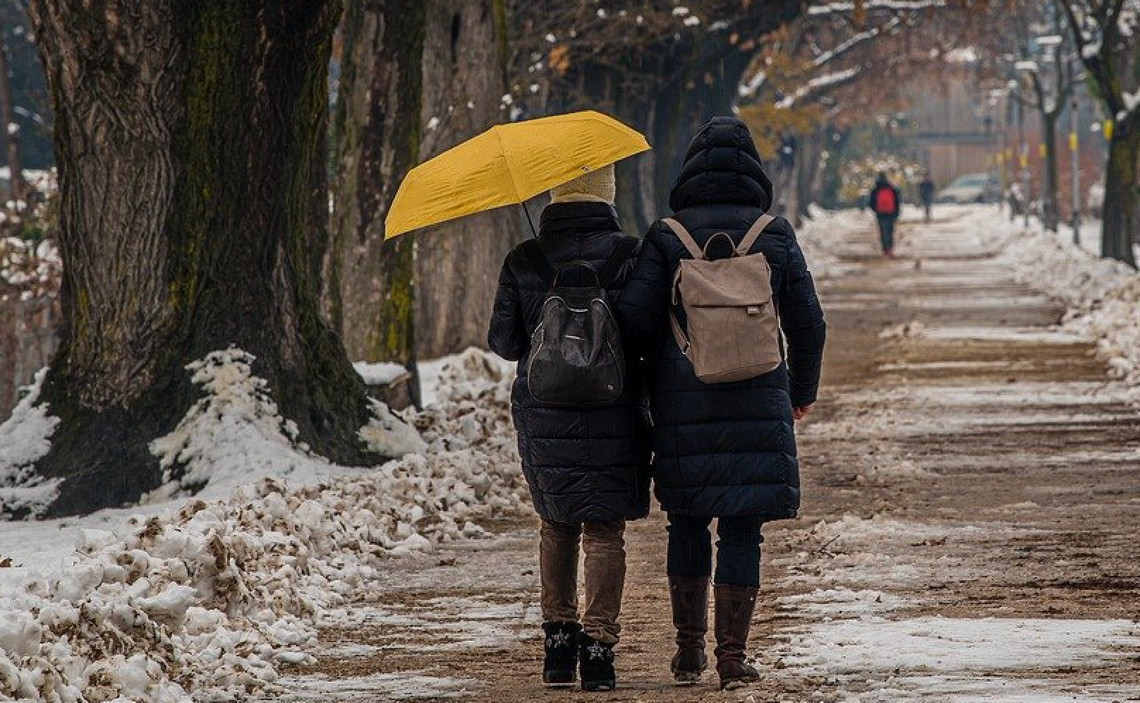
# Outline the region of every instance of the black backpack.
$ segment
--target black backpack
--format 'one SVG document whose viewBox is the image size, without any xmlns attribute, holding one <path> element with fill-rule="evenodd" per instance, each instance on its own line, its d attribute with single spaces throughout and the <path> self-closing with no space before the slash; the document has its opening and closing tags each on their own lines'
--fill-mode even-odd
<svg viewBox="0 0 1140 703">
<path fill-rule="evenodd" d="M 623 395 L 626 368 L 620 332 L 605 296 L 606 289 L 615 282 L 624 264 L 637 250 L 640 240 L 627 236 L 616 247 L 599 272 L 584 261 L 573 261 L 554 269 L 535 239 L 523 244 L 523 252 L 533 263 L 547 287 L 537 326 L 532 335 L 527 368 L 528 385 L 531 395 L 542 404 L 574 406 L 605 406 L 617 403 Z"/>
</svg>

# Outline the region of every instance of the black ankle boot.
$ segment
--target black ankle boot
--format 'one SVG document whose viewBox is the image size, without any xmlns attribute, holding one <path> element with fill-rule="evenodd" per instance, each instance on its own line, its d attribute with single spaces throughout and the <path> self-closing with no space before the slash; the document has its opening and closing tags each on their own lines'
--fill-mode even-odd
<svg viewBox="0 0 1140 703">
<path fill-rule="evenodd" d="M 544 643 L 545 654 L 543 672 L 543 683 L 552 686 L 565 686 L 574 684 L 578 655 L 578 642 L 581 631 L 581 624 L 570 622 L 547 622 L 542 625 L 545 634 Z"/>
<path fill-rule="evenodd" d="M 598 641 L 583 632 L 579 639 L 579 658 L 582 690 L 590 691 L 613 690 L 616 684 L 616 678 L 614 664 L 613 644 L 609 644 Z"/>
</svg>

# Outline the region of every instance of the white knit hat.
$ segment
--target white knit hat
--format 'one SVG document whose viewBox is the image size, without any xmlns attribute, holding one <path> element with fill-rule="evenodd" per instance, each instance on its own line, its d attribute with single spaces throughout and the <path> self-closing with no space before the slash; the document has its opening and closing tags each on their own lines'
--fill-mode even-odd
<svg viewBox="0 0 1140 703">
<path fill-rule="evenodd" d="M 587 172 L 571 181 L 551 188 L 550 193 L 552 202 L 594 201 L 614 204 L 616 197 L 616 183 L 614 166 L 610 164 Z"/>
</svg>

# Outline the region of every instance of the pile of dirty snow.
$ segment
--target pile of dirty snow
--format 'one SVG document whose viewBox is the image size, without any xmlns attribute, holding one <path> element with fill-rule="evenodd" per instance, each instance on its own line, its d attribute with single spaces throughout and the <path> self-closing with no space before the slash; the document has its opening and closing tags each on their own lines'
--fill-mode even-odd
<svg viewBox="0 0 1140 703">
<path fill-rule="evenodd" d="M 436 543 L 484 535 L 479 520 L 526 511 L 527 500 L 509 417 L 510 373 L 482 352 L 471 350 L 443 367 L 438 402 L 413 418 L 425 449 L 375 469 L 342 470 L 322 481 L 291 484 L 271 477 L 238 487 L 226 499 L 193 499 L 153 517 L 135 516 L 118 532 L 82 530 L 71 565 L 55 576 L 28 575 L 22 587 L 0 592 L 0 696 L 59 701 L 123 699 L 156 701 L 225 700 L 275 690 L 279 664 L 309 662 L 318 624 L 333 610 L 364 596 L 387 559 L 431 551 Z M 233 363 L 246 360 L 231 349 L 229 362 L 205 363 L 195 372 L 218 384 L 222 367 L 244 395 L 238 405 L 253 403 L 267 422 L 246 431 L 261 434 L 262 448 L 277 458 L 290 449 L 277 443 L 267 401 Z M 205 446 L 171 439 L 166 448 L 193 463 L 209 453 Z M 225 439 L 238 429 L 223 429 L 234 417 L 234 404 L 217 406 L 215 436 Z M 227 450 L 218 455 L 222 461 L 257 460 L 261 453 L 233 454 Z M 206 412 L 187 417 L 204 432 Z M 299 448 L 296 464 L 311 460 Z"/>
<path fill-rule="evenodd" d="M 1019 279 L 1066 305 L 1065 329 L 1096 340 L 1098 358 L 1108 365 L 1110 376 L 1123 380 L 1131 386 L 1140 386 L 1140 274 L 1119 261 L 1099 257 L 1055 234 L 1036 229 L 1019 229 L 1008 232 L 1003 257 L 1015 270 Z M 1140 399 L 1139 387 L 1135 398 Z"/>
<path fill-rule="evenodd" d="M 829 211 L 813 205 L 810 210 L 811 218 L 805 221 L 796 230 L 797 239 L 814 278 L 818 280 L 835 277 L 841 273 L 844 267 L 835 251 L 836 242 L 841 239 L 844 232 L 855 231 L 866 227 L 865 218 L 857 211 L 846 210 Z"/>
</svg>

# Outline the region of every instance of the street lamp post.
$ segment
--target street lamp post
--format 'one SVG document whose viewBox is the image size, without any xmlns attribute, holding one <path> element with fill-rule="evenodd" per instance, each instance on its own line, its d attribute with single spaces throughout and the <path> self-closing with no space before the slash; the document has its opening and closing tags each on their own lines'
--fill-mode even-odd
<svg viewBox="0 0 1140 703">
<path fill-rule="evenodd" d="M 1030 193 L 1029 148 L 1025 131 L 1024 118 L 1024 98 L 1022 85 L 1020 80 L 1015 79 L 1010 81 L 1011 86 L 1016 92 L 1017 118 L 1018 123 L 1019 159 L 1020 177 L 1022 189 L 1022 205 L 1024 217 L 1024 226 L 1027 230 L 1030 226 Z M 1030 62 L 1018 62 L 1015 66 L 1015 70 L 1021 71 L 1028 70 Z"/>
<path fill-rule="evenodd" d="M 1067 58 L 1067 65 L 1068 78 L 1071 94 L 1069 110 L 1070 116 L 1069 145 L 1071 177 L 1071 213 L 1074 244 L 1080 245 L 1080 234 L 1079 230 L 1081 217 L 1080 211 L 1081 207 L 1078 129 L 1079 114 L 1077 92 L 1074 73 L 1074 62 L 1073 58 Z"/>
<path fill-rule="evenodd" d="M 1005 96 L 1005 89 L 996 88 L 989 91 L 987 103 L 993 114 L 989 119 L 993 129 L 991 135 L 993 142 L 994 155 L 993 162 L 993 176 L 997 177 L 999 185 L 998 209 L 1003 206 L 1004 195 L 1007 187 L 1006 176 L 1006 164 L 1004 158 L 1004 143 L 1006 128 L 1006 121 L 1001 120 L 999 109 L 1000 99 Z M 1001 129 L 997 128 L 1000 121 Z"/>
</svg>

